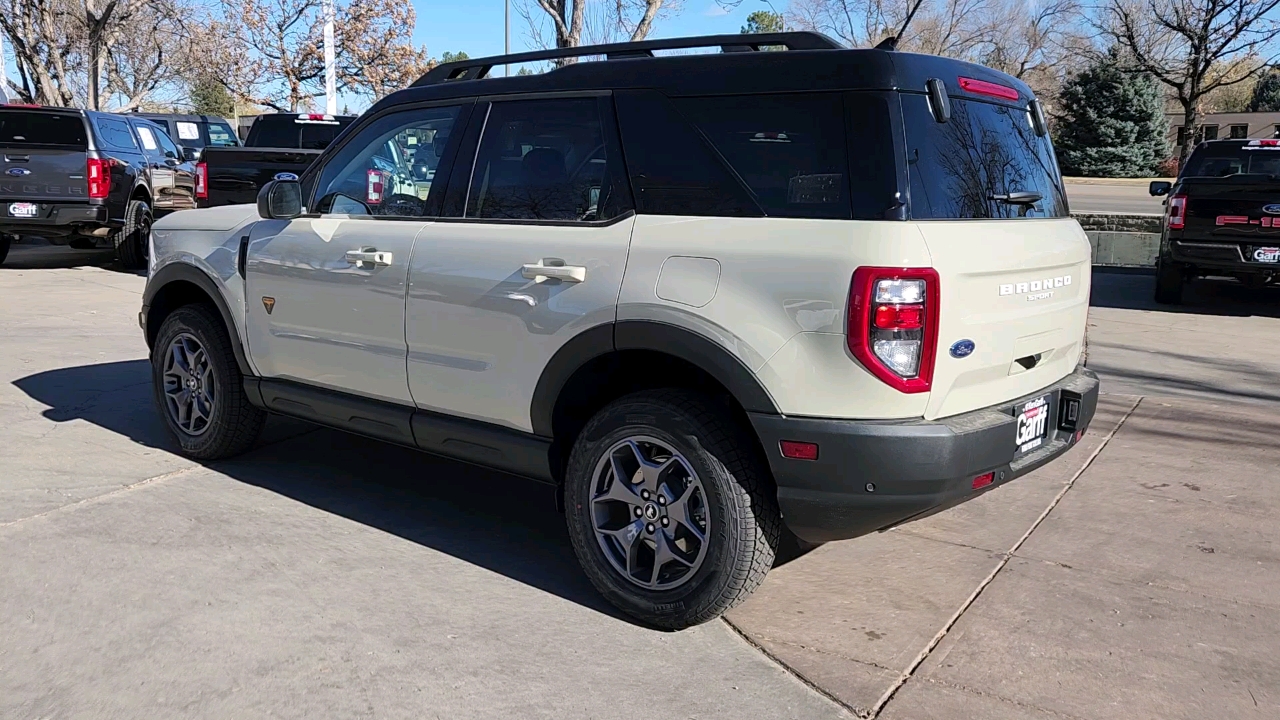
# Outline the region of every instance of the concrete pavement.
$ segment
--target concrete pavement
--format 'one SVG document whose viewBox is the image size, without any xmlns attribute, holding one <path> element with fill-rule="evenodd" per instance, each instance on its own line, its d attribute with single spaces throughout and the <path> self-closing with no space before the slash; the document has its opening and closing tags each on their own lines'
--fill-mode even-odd
<svg viewBox="0 0 1280 720">
<path fill-rule="evenodd" d="M 148 366 L 135 318 L 143 278 L 93 266 L 105 256 L 49 260 L 56 249 L 18 247 L 0 272 L 0 718 L 264 717 L 828 718 L 875 715 L 882 718 L 1271 718 L 1280 716 L 1280 548 L 1272 531 L 1280 514 L 1274 397 L 1264 386 L 1280 335 L 1270 295 L 1199 284 L 1180 313 L 1148 306 L 1144 275 L 1096 277 L 1090 361 L 1111 391 L 1084 441 L 1061 461 L 953 510 L 889 532 L 822 547 L 775 569 L 757 595 L 722 622 L 679 633 L 654 633 L 622 620 L 598 599 L 577 568 L 549 492 L 538 485 L 299 423 L 273 421 L 260 447 L 245 457 L 203 468 L 174 455 L 150 401 Z"/>
</svg>

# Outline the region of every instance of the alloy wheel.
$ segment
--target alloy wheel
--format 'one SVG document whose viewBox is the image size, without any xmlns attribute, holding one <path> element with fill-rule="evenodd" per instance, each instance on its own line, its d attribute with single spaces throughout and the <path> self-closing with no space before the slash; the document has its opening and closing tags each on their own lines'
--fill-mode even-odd
<svg viewBox="0 0 1280 720">
<path fill-rule="evenodd" d="M 208 430 L 213 420 L 218 389 L 209 356 L 202 344 L 190 333 L 180 333 L 171 342 L 166 352 L 163 374 L 163 393 L 169 417 L 176 427 L 189 436 L 200 436 Z"/>
</svg>

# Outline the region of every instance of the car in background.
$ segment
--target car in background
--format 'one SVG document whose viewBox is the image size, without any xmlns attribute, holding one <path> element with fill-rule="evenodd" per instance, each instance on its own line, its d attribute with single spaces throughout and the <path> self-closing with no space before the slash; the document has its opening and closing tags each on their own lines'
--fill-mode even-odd
<svg viewBox="0 0 1280 720">
<path fill-rule="evenodd" d="M 23 105 L 0 105 L 0 263 L 6 256 L 13 239 L 31 236 L 80 249 L 114 246 L 123 265 L 132 270 L 145 268 L 152 219 L 168 212 L 195 207 L 195 164 L 192 150 L 178 147 L 160 126 L 143 117 L 71 109 Z"/>
<path fill-rule="evenodd" d="M 1234 277 L 1249 288 L 1257 289 L 1280 281 L 1280 139 L 1238 139 L 1201 142 L 1188 159 L 1175 182 L 1151 181 L 1149 191 L 1152 196 L 1167 196 L 1165 219 L 1157 262 L 1156 303 L 1181 304 L 1184 285 L 1195 279 L 1209 275 Z"/>
<path fill-rule="evenodd" d="M 260 186 L 274 179 L 298 178 L 315 159 L 356 117 L 306 113 L 302 114 L 281 113 L 258 116 L 251 128 L 243 147 L 209 147 L 202 155 L 197 170 L 197 203 L 201 207 L 254 203 Z"/>
<path fill-rule="evenodd" d="M 146 118 L 162 126 L 173 141 L 181 147 L 193 149 L 198 156 L 206 147 L 240 147 L 241 143 L 231 123 L 224 118 L 216 116 L 195 114 L 150 113 L 139 112 L 134 115 Z"/>
</svg>

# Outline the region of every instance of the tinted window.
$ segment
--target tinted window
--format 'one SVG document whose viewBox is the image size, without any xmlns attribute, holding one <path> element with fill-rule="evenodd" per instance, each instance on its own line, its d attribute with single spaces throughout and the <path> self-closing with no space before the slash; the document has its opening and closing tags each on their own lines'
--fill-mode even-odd
<svg viewBox="0 0 1280 720">
<path fill-rule="evenodd" d="M 597 100 L 592 98 L 495 103 L 491 108 L 477 153 L 465 214 L 469 217 L 504 219 L 583 221 L 609 219 L 608 207 L 609 163 L 616 162 L 607 151 Z"/>
<path fill-rule="evenodd" d="M 936 123 L 924 95 L 902 93 L 901 99 L 907 134 L 907 160 L 911 197 L 911 216 L 916 219 L 965 219 L 1067 216 L 1066 202 L 1059 185 L 1060 177 L 1048 138 L 1035 135 L 1028 110 L 978 101 L 950 98 L 951 118 L 947 123 Z M 1032 204 L 1009 202 L 1020 194 L 1028 199 L 1037 193 L 1041 198 Z"/>
<path fill-rule="evenodd" d="M 9 146 L 20 145 L 58 145 L 83 149 L 87 148 L 87 136 L 83 118 L 79 115 L 17 111 L 0 111 L 0 144 Z"/>
<path fill-rule="evenodd" d="M 1187 161 L 1182 177 L 1226 177 L 1239 174 L 1257 174 L 1273 176 L 1280 176 L 1280 146 L 1252 146 L 1230 143 L 1216 143 L 1198 147 Z"/>
<path fill-rule="evenodd" d="M 105 144 L 118 149 L 131 150 L 137 150 L 137 145 L 127 123 L 123 120 L 100 117 L 95 120 L 99 135 Z"/>
<path fill-rule="evenodd" d="M 406 111 L 387 115 L 366 126 L 327 163 L 321 174 L 318 211 L 339 214 L 368 214 L 390 216 L 421 216 L 425 214 L 435 175 L 434 155 L 420 155 L 418 150 L 410 160 L 408 148 L 425 145 L 443 148 L 458 118 L 460 107 L 451 106 Z"/>
<path fill-rule="evenodd" d="M 761 216 L 762 212 L 745 189 L 662 94 L 652 91 L 615 92 L 618 120 L 637 209 L 641 213 L 664 215 L 749 217 Z"/>
<path fill-rule="evenodd" d="M 162 129 L 157 129 L 156 135 L 156 139 L 160 146 L 162 153 L 168 158 L 181 159 L 181 154 L 177 147 L 170 137 Z"/>
<path fill-rule="evenodd" d="M 753 193 L 755 199 L 767 215 L 789 217 L 850 218 L 843 106 L 841 96 L 836 93 L 764 95 L 677 99 L 676 105 L 704 134 Z"/>
<path fill-rule="evenodd" d="M 234 132 L 228 124 L 217 122 L 211 122 L 207 124 L 208 138 L 208 145 L 214 147 L 236 146 L 238 142 Z"/>
<path fill-rule="evenodd" d="M 341 127 L 335 124 L 308 124 L 299 124 L 300 130 L 300 137 L 297 147 L 304 149 L 324 149 L 329 145 L 340 131 Z"/>
</svg>

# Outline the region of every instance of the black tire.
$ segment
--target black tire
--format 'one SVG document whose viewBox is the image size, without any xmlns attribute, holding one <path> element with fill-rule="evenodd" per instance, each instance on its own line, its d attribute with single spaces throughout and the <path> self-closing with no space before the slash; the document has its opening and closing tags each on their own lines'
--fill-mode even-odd
<svg viewBox="0 0 1280 720">
<path fill-rule="evenodd" d="M 779 543 L 781 522 L 770 473 L 753 436 L 712 402 L 685 391 L 659 390 L 633 394 L 611 403 L 596 414 L 578 436 L 568 462 L 564 491 L 568 530 L 580 564 L 597 590 L 621 611 L 647 625 L 674 631 L 713 620 L 748 597 L 759 585 L 772 566 Z M 603 466 L 609 450 L 630 437 L 648 436 L 678 451 L 697 474 L 705 495 L 704 516 L 711 526 L 705 534 L 705 554 L 680 585 L 666 589 L 647 589 L 633 582 L 607 558 L 593 523 L 593 494 L 598 486 L 597 466 Z"/>
<path fill-rule="evenodd" d="M 229 336 L 216 310 L 206 305 L 187 305 L 178 308 L 165 318 L 158 332 L 151 354 L 153 388 L 156 404 L 170 432 L 181 448 L 183 454 L 198 460 L 217 460 L 241 454 L 253 446 L 265 422 L 266 412 L 251 404 L 244 390 L 243 376 L 236 361 Z M 180 337 L 190 337 L 204 350 L 216 392 L 210 404 L 212 408 L 204 428 L 197 434 L 182 427 L 172 411 L 165 391 L 166 363 L 175 340 Z"/>
<path fill-rule="evenodd" d="M 146 269 L 147 263 L 147 253 L 153 216 L 150 206 L 144 200 L 132 200 L 127 207 L 125 215 L 125 223 L 122 229 L 115 234 L 114 242 L 118 258 L 125 269 L 134 270 Z"/>
<path fill-rule="evenodd" d="M 1163 258 L 1157 261 L 1156 278 L 1156 286 L 1154 298 L 1156 302 L 1161 304 L 1178 305 L 1182 303 L 1183 288 L 1185 284 L 1185 278 L 1182 268 L 1166 261 Z"/>
<path fill-rule="evenodd" d="M 12 240 L 11 236 L 0 234 L 0 264 L 3 264 L 10 250 Z"/>
</svg>

